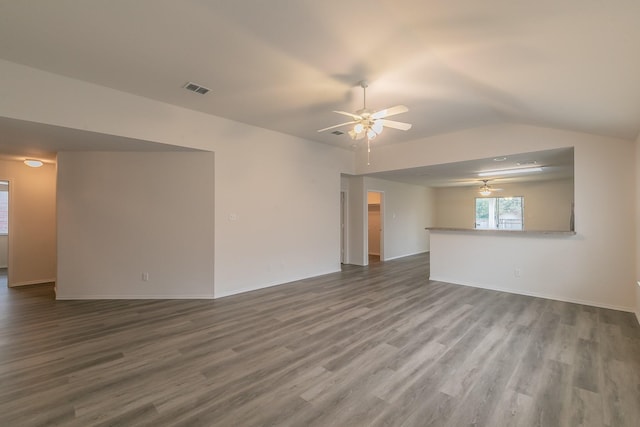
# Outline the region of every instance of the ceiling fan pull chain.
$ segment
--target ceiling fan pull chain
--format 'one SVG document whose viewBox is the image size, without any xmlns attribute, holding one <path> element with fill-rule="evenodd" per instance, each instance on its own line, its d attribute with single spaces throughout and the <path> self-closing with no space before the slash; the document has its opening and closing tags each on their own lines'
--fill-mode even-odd
<svg viewBox="0 0 640 427">
<path fill-rule="evenodd" d="M 367 137 L 367 165 L 370 166 L 370 143 L 371 139 Z"/>
</svg>

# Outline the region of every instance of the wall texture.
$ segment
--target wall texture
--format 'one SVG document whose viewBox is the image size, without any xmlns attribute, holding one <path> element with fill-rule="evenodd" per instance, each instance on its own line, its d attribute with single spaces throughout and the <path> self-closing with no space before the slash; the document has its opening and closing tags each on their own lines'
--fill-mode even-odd
<svg viewBox="0 0 640 427">
<path fill-rule="evenodd" d="M 56 166 L 51 164 L 46 164 L 39 168 L 29 168 L 19 161 L 9 160 L 0 160 L 0 180 L 10 180 L 10 241 L 8 265 L 9 269 L 8 286 L 16 286 L 40 283 L 56 281 L 56 204 L 55 198 L 56 190 Z"/>
<path fill-rule="evenodd" d="M 334 271 L 340 268 L 339 196 L 340 173 L 353 173 L 353 155 L 351 151 L 316 143 L 87 83 L 0 60 L 0 94 L 0 116 L 162 143 L 171 144 L 215 152 L 215 243 L 214 266 L 215 296 L 219 297 Z M 72 259 L 65 257 L 60 263 L 60 270 L 69 271 L 74 265 L 64 265 Z M 121 292 L 120 285 L 113 284 L 113 294 Z M 106 288 L 102 286 L 97 295 L 104 295 Z"/>
<path fill-rule="evenodd" d="M 433 190 L 424 187 L 361 176 L 351 177 L 343 175 L 341 187 L 349 192 L 349 214 L 348 222 L 349 242 L 348 247 L 349 251 L 347 263 L 358 265 L 368 265 L 368 229 L 367 225 L 368 209 L 368 191 L 383 192 L 381 217 L 383 222 L 382 251 L 382 259 L 388 260 L 404 256 L 427 252 L 429 248 L 428 232 L 423 229 L 431 225 L 433 220 Z"/>
<path fill-rule="evenodd" d="M 574 200 L 574 190 L 573 179 L 564 179 L 546 181 L 506 184 L 495 182 L 492 186 L 503 189 L 503 191 L 496 192 L 491 197 L 524 196 L 524 226 L 526 230 L 539 230 L 562 231 L 569 230 L 570 224 L 571 204 Z M 451 187 L 435 189 L 435 202 L 436 212 L 435 227 L 474 228 L 475 220 L 475 199 L 482 197 L 478 193 L 478 189 L 481 184 L 469 187 Z"/>
<path fill-rule="evenodd" d="M 495 288 L 627 310 L 634 310 L 636 281 L 635 198 L 635 164 L 634 142 L 586 134 L 518 125 L 472 129 L 396 146 L 378 147 L 377 161 L 369 166 L 381 170 L 391 170 L 403 166 L 410 167 L 508 155 L 514 153 L 575 146 L 575 220 L 577 236 L 569 238 L 511 238 L 504 236 L 480 239 L 469 235 L 433 235 L 431 243 L 431 271 L 433 279 L 490 288 Z M 361 170 L 366 164 L 366 153 L 359 153 L 358 166 Z M 521 277 L 515 277 L 514 268 L 521 268 Z"/>
<path fill-rule="evenodd" d="M 6 235 L 0 235 L 0 268 L 7 268 L 8 266 L 8 236 Z"/>
<path fill-rule="evenodd" d="M 65 152 L 58 155 L 58 257 L 59 261 L 57 295 L 59 299 L 113 298 L 212 298 L 214 293 L 214 153 L 157 153 Z M 148 281 L 143 280 L 142 273 L 149 273 Z"/>
<path fill-rule="evenodd" d="M 636 241 L 636 256 L 635 260 L 636 264 L 636 282 L 637 286 L 635 287 L 636 291 L 636 306 L 635 311 L 639 324 L 640 322 L 640 136 L 639 134 L 635 144 L 635 190 L 636 210 L 635 212 L 636 216 L 635 225 L 636 235 L 635 233 Z"/>
</svg>

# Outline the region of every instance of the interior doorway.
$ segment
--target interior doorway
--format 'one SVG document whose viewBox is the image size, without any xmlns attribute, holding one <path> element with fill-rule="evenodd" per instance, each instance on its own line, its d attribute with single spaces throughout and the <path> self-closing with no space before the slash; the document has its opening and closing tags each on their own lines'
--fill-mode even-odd
<svg viewBox="0 0 640 427">
<path fill-rule="evenodd" d="M 7 287 L 8 283 L 9 249 L 9 182 L 4 180 L 0 180 L 0 286 Z"/>
<path fill-rule="evenodd" d="M 368 251 L 369 263 L 379 262 L 384 260 L 383 242 L 384 228 L 384 218 L 383 211 L 384 193 L 377 191 L 368 191 L 367 195 L 368 215 Z"/>
</svg>

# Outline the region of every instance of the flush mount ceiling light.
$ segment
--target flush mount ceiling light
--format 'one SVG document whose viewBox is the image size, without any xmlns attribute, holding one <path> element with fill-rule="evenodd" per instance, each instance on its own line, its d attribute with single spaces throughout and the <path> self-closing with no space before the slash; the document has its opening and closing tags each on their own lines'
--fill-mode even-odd
<svg viewBox="0 0 640 427">
<path fill-rule="evenodd" d="M 544 167 L 528 167 L 530 168 L 526 168 L 508 169 L 500 170 L 484 171 L 477 174 L 481 177 L 489 176 L 504 175 L 523 174 L 537 172 L 542 172 Z"/>
<path fill-rule="evenodd" d="M 37 168 L 42 166 L 43 164 L 43 162 L 39 160 L 35 159 L 25 159 L 24 162 L 24 164 L 30 167 Z"/>
</svg>

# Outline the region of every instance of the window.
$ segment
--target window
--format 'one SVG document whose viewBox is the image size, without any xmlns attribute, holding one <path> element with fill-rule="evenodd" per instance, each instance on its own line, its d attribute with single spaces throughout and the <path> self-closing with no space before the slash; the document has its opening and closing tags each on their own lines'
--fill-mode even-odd
<svg viewBox="0 0 640 427">
<path fill-rule="evenodd" d="M 0 235 L 8 235 L 8 191 L 4 191 L 1 189 L 5 186 L 0 186 Z"/>
<path fill-rule="evenodd" d="M 486 198 L 476 198 L 475 211 L 475 227 L 478 229 L 493 229 L 516 230 L 523 230 L 523 197 L 506 197 L 494 198 L 488 197 Z"/>
</svg>

